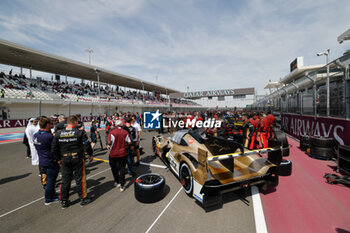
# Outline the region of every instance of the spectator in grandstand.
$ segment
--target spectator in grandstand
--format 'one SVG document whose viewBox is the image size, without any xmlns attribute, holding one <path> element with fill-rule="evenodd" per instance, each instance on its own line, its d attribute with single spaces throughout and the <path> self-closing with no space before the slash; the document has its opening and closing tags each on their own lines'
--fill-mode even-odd
<svg viewBox="0 0 350 233">
<path fill-rule="evenodd" d="M 1 89 L 1 98 L 4 98 L 5 96 L 5 90 L 3 89 Z"/>
<path fill-rule="evenodd" d="M 42 170 L 42 180 L 45 173 L 46 180 L 45 191 L 45 205 L 48 205 L 54 202 L 58 202 L 60 197 L 56 196 L 55 186 L 56 180 L 59 170 L 59 166 L 51 150 L 52 142 L 54 136 L 51 133 L 52 123 L 50 119 L 45 117 L 41 117 L 39 124 L 40 128 L 38 132 L 34 134 L 34 144 L 36 149 L 38 153 L 39 161 L 39 165 Z"/>
<path fill-rule="evenodd" d="M 133 138 L 134 149 L 136 154 L 137 158 L 135 165 L 136 166 L 138 166 L 140 163 L 140 148 L 139 150 L 140 144 L 141 131 L 141 126 L 137 123 L 135 114 L 134 116 L 133 114 L 132 119 L 132 127 L 134 127 L 136 132 L 135 134 L 135 138 Z"/>
<path fill-rule="evenodd" d="M 26 98 L 30 98 L 34 97 L 34 96 L 30 90 L 29 89 L 26 95 Z"/>
<path fill-rule="evenodd" d="M 32 165 L 37 165 L 39 164 L 39 160 L 38 155 L 36 149 L 34 145 L 34 135 L 39 129 L 38 123 L 38 119 L 36 118 L 31 118 L 29 121 L 29 122 L 25 131 L 27 137 L 31 152 L 32 160 Z"/>
<path fill-rule="evenodd" d="M 131 144 L 131 140 L 127 131 L 122 128 L 123 124 L 121 120 L 116 120 L 115 123 L 116 127 L 108 135 L 108 142 L 107 149 L 110 150 L 109 158 L 109 162 L 112 172 L 114 179 L 114 184 L 116 187 L 120 187 L 120 191 L 123 192 L 125 189 L 125 168 L 127 160 L 127 147 Z"/>
</svg>

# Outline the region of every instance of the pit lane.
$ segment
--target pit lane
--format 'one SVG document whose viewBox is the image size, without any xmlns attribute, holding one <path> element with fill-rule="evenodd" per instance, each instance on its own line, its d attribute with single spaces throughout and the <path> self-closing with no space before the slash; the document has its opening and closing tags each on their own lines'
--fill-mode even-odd
<svg viewBox="0 0 350 233">
<path fill-rule="evenodd" d="M 0 176 L 0 226 L 1 232 L 148 232 L 256 232 L 253 204 L 250 189 L 224 194 L 223 198 L 224 204 L 222 208 L 204 210 L 199 203 L 185 194 L 178 180 L 169 170 L 162 168 L 163 164 L 158 158 L 152 156 L 151 139 L 155 132 L 143 132 L 141 144 L 146 152 L 140 157 L 144 163 L 134 169 L 138 175 L 153 172 L 162 174 L 166 178 L 167 194 L 163 200 L 152 204 L 142 204 L 135 200 L 133 186 L 134 178 L 128 175 L 126 176 L 127 188 L 123 193 L 113 186 L 113 179 L 108 163 L 98 160 L 94 161 L 87 166 L 87 181 L 88 193 L 93 199 L 92 203 L 84 207 L 79 206 L 78 196 L 74 189 L 71 193 L 71 204 L 69 208 L 62 210 L 59 203 L 55 203 L 48 206 L 44 205 L 43 193 L 37 166 L 32 166 L 30 159 L 25 159 L 25 147 L 21 142 L 17 142 L 0 145 L 1 151 Z M 97 146 L 96 159 L 108 160 L 107 150 L 99 151 Z M 57 181 L 60 183 L 60 176 Z"/>
</svg>

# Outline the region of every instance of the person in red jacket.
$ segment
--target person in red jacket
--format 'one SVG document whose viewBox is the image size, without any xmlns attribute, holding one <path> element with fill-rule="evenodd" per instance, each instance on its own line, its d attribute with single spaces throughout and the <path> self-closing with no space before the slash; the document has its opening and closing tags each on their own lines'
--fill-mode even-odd
<svg viewBox="0 0 350 233">
<path fill-rule="evenodd" d="M 127 131 L 122 128 L 123 122 L 118 119 L 115 123 L 116 127 L 108 133 L 108 142 L 107 149 L 110 150 L 109 157 L 109 162 L 112 172 L 114 179 L 114 185 L 118 188 L 119 186 L 122 193 L 125 189 L 125 171 L 127 159 L 127 147 L 131 144 L 131 140 Z"/>
<path fill-rule="evenodd" d="M 269 136 L 270 124 L 269 119 L 267 117 L 263 117 L 261 120 L 260 125 L 260 141 L 262 144 L 262 148 L 268 148 L 268 140 Z"/>
<path fill-rule="evenodd" d="M 250 141 L 249 149 L 253 150 L 254 149 L 258 148 L 257 137 L 258 131 L 257 127 L 259 122 L 259 119 L 257 115 L 255 113 L 252 118 L 249 119 L 249 120 L 252 125 L 254 129 L 254 131 Z"/>
<path fill-rule="evenodd" d="M 275 122 L 276 118 L 272 115 L 270 111 L 267 112 L 268 115 L 266 117 L 269 123 L 268 134 L 268 138 L 274 137 L 273 130 L 273 129 Z"/>
</svg>

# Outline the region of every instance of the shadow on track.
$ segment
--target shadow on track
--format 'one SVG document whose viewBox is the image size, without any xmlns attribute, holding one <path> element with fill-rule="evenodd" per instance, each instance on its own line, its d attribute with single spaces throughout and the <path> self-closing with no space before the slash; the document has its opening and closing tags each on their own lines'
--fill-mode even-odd
<svg viewBox="0 0 350 233">
<path fill-rule="evenodd" d="M 13 176 L 1 179 L 0 181 L 0 185 L 3 184 L 14 181 L 24 178 L 30 175 L 32 173 L 24 173 L 26 174 L 15 176 Z"/>
</svg>

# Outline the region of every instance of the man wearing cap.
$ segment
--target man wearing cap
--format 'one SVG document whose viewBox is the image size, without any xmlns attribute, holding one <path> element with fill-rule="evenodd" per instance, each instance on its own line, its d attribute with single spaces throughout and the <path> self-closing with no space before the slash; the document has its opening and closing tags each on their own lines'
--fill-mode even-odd
<svg viewBox="0 0 350 233">
<path fill-rule="evenodd" d="M 110 150 L 109 158 L 109 162 L 112 172 L 114 179 L 114 184 L 116 187 L 120 187 L 120 190 L 122 193 L 125 189 L 125 171 L 127 159 L 127 151 L 128 147 L 131 143 L 131 140 L 127 131 L 122 128 L 123 124 L 122 120 L 116 120 L 115 123 L 116 127 L 109 132 L 108 136 L 107 149 Z"/>
</svg>

